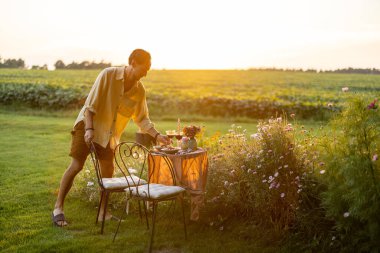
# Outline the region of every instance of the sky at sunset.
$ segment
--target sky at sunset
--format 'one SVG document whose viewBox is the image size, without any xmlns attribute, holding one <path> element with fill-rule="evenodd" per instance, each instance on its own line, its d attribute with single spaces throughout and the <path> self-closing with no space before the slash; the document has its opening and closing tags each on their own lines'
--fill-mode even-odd
<svg viewBox="0 0 380 253">
<path fill-rule="evenodd" d="M 29 66 L 47 64 L 51 67 L 59 58 L 65 62 L 89 60 L 112 62 L 114 66 L 126 63 L 130 52 L 136 48 L 144 48 L 152 53 L 152 69 L 243 69 L 255 67 L 301 68 L 332 69 L 349 67 L 364 68 L 380 68 L 380 0 L 320 0 L 316 1 L 304 0 L 235 0 L 231 1 L 215 0 L 137 0 L 133 1 L 125 0 L 67 0 L 63 1 L 45 0 L 0 0 L 0 57 L 5 58 L 23 58 Z"/>
</svg>

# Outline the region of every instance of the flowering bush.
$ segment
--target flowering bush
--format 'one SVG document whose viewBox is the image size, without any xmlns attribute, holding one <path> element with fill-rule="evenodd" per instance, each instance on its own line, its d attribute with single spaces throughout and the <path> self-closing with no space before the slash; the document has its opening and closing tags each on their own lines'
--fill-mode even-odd
<svg viewBox="0 0 380 253">
<path fill-rule="evenodd" d="M 379 151 L 379 113 L 376 109 L 376 100 L 369 105 L 365 98 L 356 97 L 352 99 L 345 110 L 332 122 L 330 134 L 326 136 L 324 144 L 326 165 L 325 184 L 329 187 L 324 194 L 323 205 L 326 208 L 328 217 L 335 220 L 336 228 L 338 235 L 335 241 L 339 241 L 343 249 L 356 252 L 363 252 L 377 251 L 380 247 L 380 174 L 378 158 Z"/>
<path fill-rule="evenodd" d="M 231 216 L 243 216 L 266 225 L 271 225 L 280 231 L 288 229 L 295 219 L 296 211 L 299 207 L 300 195 L 304 187 L 303 183 L 308 171 L 311 171 L 317 162 L 310 157 L 310 155 L 296 139 L 294 133 L 294 126 L 281 117 L 258 124 L 258 132 L 249 136 L 241 127 L 233 127 L 228 134 L 212 141 L 218 141 L 218 146 L 210 142 L 205 144 L 210 147 L 211 159 L 209 173 L 209 179 L 207 192 L 208 198 L 209 215 L 222 221 Z"/>
</svg>

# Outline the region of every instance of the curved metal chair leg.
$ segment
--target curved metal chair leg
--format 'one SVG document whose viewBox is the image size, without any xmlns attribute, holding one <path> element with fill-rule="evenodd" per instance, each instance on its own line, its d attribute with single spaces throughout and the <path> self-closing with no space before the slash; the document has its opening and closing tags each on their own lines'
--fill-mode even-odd
<svg viewBox="0 0 380 253">
<path fill-rule="evenodd" d="M 153 205 L 153 209 L 152 224 L 151 239 L 150 238 L 149 252 L 152 252 L 153 243 L 155 228 L 156 216 L 158 207 L 157 202 L 154 202 Z"/>
<path fill-rule="evenodd" d="M 117 229 L 115 233 L 113 238 L 113 242 L 114 242 L 120 226 L 122 219 L 123 221 L 124 215 L 125 212 L 123 212 L 121 216 L 118 224 Z M 128 203 L 128 201 L 126 204 L 127 207 Z"/>
<path fill-rule="evenodd" d="M 105 195 L 105 201 L 103 213 L 103 218 L 101 230 L 101 234 L 103 234 L 105 219 L 106 212 L 107 208 L 109 193 L 110 192 L 106 192 Z"/>
<path fill-rule="evenodd" d="M 145 201 L 143 201 L 144 210 L 145 216 L 147 227 L 148 231 L 149 229 L 149 223 L 147 213 L 147 207 Z"/>
<path fill-rule="evenodd" d="M 97 213 L 95 225 L 96 224 L 98 223 L 98 219 L 100 211 L 101 204 L 103 199 L 103 195 L 104 193 L 105 192 L 101 191 L 101 195 L 98 207 L 98 212 Z"/>
</svg>

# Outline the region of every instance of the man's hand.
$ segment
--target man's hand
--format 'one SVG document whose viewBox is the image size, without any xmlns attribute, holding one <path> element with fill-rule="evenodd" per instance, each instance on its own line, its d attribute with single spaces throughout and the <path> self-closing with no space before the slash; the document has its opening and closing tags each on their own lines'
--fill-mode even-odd
<svg viewBox="0 0 380 253">
<path fill-rule="evenodd" d="M 172 142 L 170 142 L 170 138 L 169 137 L 165 135 L 159 134 L 157 137 L 157 143 L 160 143 L 164 145 L 168 145 Z"/>
<path fill-rule="evenodd" d="M 90 129 L 87 129 L 85 132 L 84 139 L 88 146 L 89 146 L 91 141 L 93 140 L 94 136 L 94 130 Z"/>
</svg>

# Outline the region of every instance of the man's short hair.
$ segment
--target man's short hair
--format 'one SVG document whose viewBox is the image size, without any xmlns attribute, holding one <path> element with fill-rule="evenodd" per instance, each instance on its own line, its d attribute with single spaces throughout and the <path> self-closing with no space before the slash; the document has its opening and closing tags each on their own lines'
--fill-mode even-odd
<svg viewBox="0 0 380 253">
<path fill-rule="evenodd" d="M 136 49 L 130 54 L 129 59 L 129 64 L 131 64 L 134 59 L 138 64 L 142 64 L 147 62 L 151 60 L 151 56 L 150 53 L 142 49 Z"/>
</svg>

